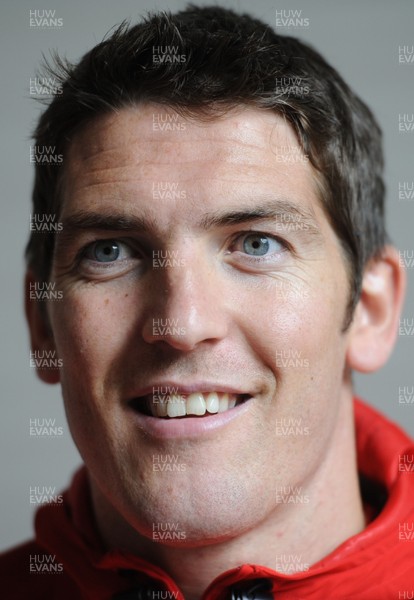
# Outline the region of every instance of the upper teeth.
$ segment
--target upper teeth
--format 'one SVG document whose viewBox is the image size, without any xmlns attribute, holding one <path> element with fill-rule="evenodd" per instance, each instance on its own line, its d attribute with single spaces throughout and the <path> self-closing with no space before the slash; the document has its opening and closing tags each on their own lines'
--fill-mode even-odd
<svg viewBox="0 0 414 600">
<path fill-rule="evenodd" d="M 158 417 L 181 417 L 187 415 L 195 415 L 200 416 L 205 415 L 206 412 L 211 413 L 223 412 L 235 406 L 237 401 L 237 395 L 228 393 L 214 392 L 205 393 L 201 392 L 194 392 L 187 396 L 175 393 L 168 395 L 154 395 L 148 399 L 147 403 L 152 415 Z"/>
</svg>

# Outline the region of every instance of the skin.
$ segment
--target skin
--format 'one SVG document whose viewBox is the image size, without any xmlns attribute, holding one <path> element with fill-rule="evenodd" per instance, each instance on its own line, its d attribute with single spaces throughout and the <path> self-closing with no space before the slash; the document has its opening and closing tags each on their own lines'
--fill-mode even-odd
<svg viewBox="0 0 414 600">
<path fill-rule="evenodd" d="M 162 566 L 176 581 L 188 599 L 197 599 L 216 575 L 246 562 L 276 568 L 278 554 L 299 554 L 303 565 L 313 564 L 365 526 L 357 479 L 350 370 L 372 371 L 382 365 L 393 346 L 405 282 L 395 250 L 386 247 L 382 257 L 367 266 L 362 293 L 351 328 L 342 332 L 349 291 L 348 271 L 340 244 L 320 204 L 315 172 L 301 152 L 292 129 L 277 115 L 246 107 L 209 123 L 177 117 L 184 127 L 181 131 L 153 131 L 153 115 L 175 115 L 156 105 L 129 108 L 94 120 L 74 138 L 67 157 L 62 220 L 64 232 L 58 235 L 51 278 L 63 292 L 63 300 L 48 305 L 49 328 L 32 302 L 27 307 L 33 349 L 55 349 L 64 362 L 61 371 L 40 370 L 40 376 L 50 384 L 60 379 L 70 430 L 88 469 L 98 526 L 106 545 L 133 552 Z M 220 430 L 195 439 L 156 440 L 135 425 L 128 402 L 142 386 L 166 379 L 187 383 L 213 377 L 220 383 L 244 388 L 253 396 L 247 411 Z M 73 216 L 85 210 L 103 215 L 133 216 L 145 220 L 147 231 L 68 230 L 65 226 Z M 279 214 L 238 224 L 214 224 L 204 229 L 199 225 L 207 216 L 268 206 L 278 200 Z M 92 261 L 93 249 L 77 261 L 81 249 L 101 239 L 125 240 L 134 247 L 122 246 L 121 259 L 103 268 Z M 247 256 L 244 243 L 251 232 L 266 234 L 270 247 L 268 258 L 263 261 Z M 186 538 L 169 544 L 152 542 L 153 523 L 175 523 Z M 153 182 L 175 182 L 185 193 L 178 201 L 153 198 Z M 151 268 L 153 250 L 174 251 L 186 266 L 156 269 Z M 186 469 L 179 472 L 153 471 L 153 455 L 173 455 Z M 308 503 L 277 503 L 276 490 L 297 486 Z M 182 332 L 153 335 L 153 319 L 175 319 Z M 287 425 L 295 419 L 308 434 L 281 435 L 275 424 Z M 299 210 L 296 217 L 282 211 L 287 200 Z M 296 160 L 279 159 L 288 147 Z M 300 357 L 294 367 L 285 357 Z"/>
</svg>

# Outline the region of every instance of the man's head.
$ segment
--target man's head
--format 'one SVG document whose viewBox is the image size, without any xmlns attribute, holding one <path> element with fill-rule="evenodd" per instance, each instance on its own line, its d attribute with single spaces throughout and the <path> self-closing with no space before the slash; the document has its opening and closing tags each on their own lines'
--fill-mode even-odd
<svg viewBox="0 0 414 600">
<path fill-rule="evenodd" d="M 311 485 L 320 471 L 331 472 L 352 441 L 349 371 L 354 368 L 368 371 L 380 367 L 392 347 L 404 283 L 393 250 L 384 246 L 382 165 L 379 130 L 370 113 L 317 53 L 292 38 L 280 37 L 259 22 L 220 9 L 193 9 L 174 16 L 158 15 L 131 29 L 123 27 L 90 52 L 67 76 L 60 95 L 44 113 L 37 130 L 36 145 L 52 145 L 64 156 L 63 167 L 37 166 L 34 213 L 56 213 L 64 231 L 46 240 L 34 235 L 27 250 L 32 277 L 51 279 L 63 293 L 63 301 L 49 304 L 46 316 L 33 305 L 27 307 L 34 349 L 55 349 L 64 364 L 59 373 L 40 371 L 45 382 L 61 381 L 71 432 L 92 476 L 95 494 L 104 498 L 136 531 L 151 537 L 153 523 L 180 523 L 187 543 L 197 545 L 230 538 L 263 522 L 278 506 L 276 489 Z M 198 414 L 220 411 L 219 415 L 177 418 L 183 412 Z M 180 471 L 158 468 L 166 460 L 182 466 Z M 226 391 L 237 407 L 227 411 Z"/>
<path fill-rule="evenodd" d="M 107 114 L 125 107 L 153 102 L 172 107 L 183 115 L 194 115 L 199 119 L 213 119 L 237 106 L 248 106 L 272 111 L 283 117 L 295 130 L 301 148 L 316 170 L 322 204 L 343 248 L 350 280 L 348 321 L 359 295 L 363 268 L 368 260 L 379 253 L 385 242 L 383 167 L 380 129 L 369 109 L 349 88 L 336 71 L 313 49 L 293 38 L 278 35 L 268 26 L 246 15 L 242 16 L 224 9 L 194 7 L 174 15 L 158 13 L 132 28 L 124 24 L 88 53 L 76 67 L 57 63 L 62 68 L 54 74 L 62 81 L 62 90 L 42 116 L 35 134 L 36 146 L 53 146 L 57 154 L 65 154 L 75 133 L 100 114 Z M 35 214 L 50 213 L 58 217 L 61 209 L 61 184 L 66 166 L 63 162 L 61 167 L 38 164 L 33 200 Z M 40 236 L 33 233 L 27 252 L 29 262 L 40 279 L 47 280 L 49 276 L 55 236 Z"/>
</svg>

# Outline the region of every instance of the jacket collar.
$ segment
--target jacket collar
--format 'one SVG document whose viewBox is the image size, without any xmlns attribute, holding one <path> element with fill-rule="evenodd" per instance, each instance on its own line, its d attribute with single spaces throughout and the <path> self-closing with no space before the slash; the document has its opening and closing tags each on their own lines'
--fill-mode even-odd
<svg viewBox="0 0 414 600">
<path fill-rule="evenodd" d="M 379 413 L 356 399 L 355 408 L 358 469 L 365 482 L 367 490 L 376 490 L 376 496 L 383 496 L 386 505 L 374 507 L 375 512 L 382 511 L 368 525 L 364 531 L 348 539 L 327 556 L 305 571 L 291 575 L 286 575 L 258 565 L 243 565 L 222 574 L 213 581 L 204 594 L 204 600 L 221 600 L 236 597 L 241 584 L 248 590 L 257 584 L 256 580 L 267 580 L 274 595 L 279 591 L 295 593 L 302 598 L 322 597 L 309 595 L 313 589 L 320 593 L 334 589 L 343 582 L 362 582 L 373 589 L 378 585 L 380 573 L 386 568 L 390 573 L 394 569 L 401 570 L 401 565 L 409 560 L 405 545 L 398 542 L 398 523 L 414 519 L 412 504 L 414 489 L 414 476 L 399 471 L 399 457 L 408 451 L 414 452 L 412 443 L 405 433 Z M 76 581 L 85 598 L 109 600 L 131 589 L 131 582 L 141 590 L 148 586 L 170 592 L 169 596 L 158 595 L 158 598 L 182 598 L 182 593 L 172 579 L 161 569 L 138 557 L 115 551 L 106 552 L 98 534 L 90 499 L 87 472 L 83 467 L 75 475 L 70 488 L 64 495 L 64 503 L 59 507 L 41 506 L 36 515 L 37 542 L 50 552 L 58 556 L 69 576 Z M 262 598 L 267 598 L 265 589 Z"/>
</svg>

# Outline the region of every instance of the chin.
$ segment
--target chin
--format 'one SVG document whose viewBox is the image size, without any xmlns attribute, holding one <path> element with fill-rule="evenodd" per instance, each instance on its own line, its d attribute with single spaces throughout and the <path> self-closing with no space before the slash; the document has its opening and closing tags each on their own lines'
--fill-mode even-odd
<svg viewBox="0 0 414 600">
<path fill-rule="evenodd" d="M 207 493 L 195 498 L 190 495 L 181 497 L 172 501 L 167 490 L 161 502 L 159 496 L 144 506 L 136 506 L 134 523 L 135 529 L 151 541 L 174 547 L 199 547 L 224 542 L 239 536 L 253 528 L 266 516 L 261 505 L 260 509 L 251 502 L 243 501 L 233 502 L 230 493 L 226 502 L 219 498 L 214 498 L 215 494 Z M 257 500 L 261 495 L 256 495 Z"/>
</svg>

